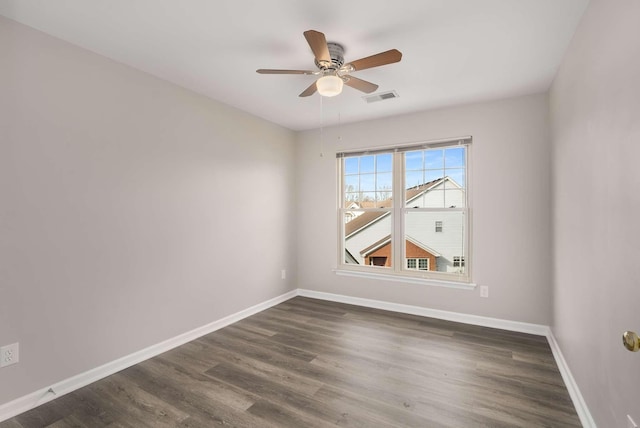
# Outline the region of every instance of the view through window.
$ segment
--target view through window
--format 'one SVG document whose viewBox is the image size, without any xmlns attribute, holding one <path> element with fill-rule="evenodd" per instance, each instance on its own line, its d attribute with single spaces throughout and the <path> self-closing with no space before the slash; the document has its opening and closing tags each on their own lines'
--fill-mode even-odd
<svg viewBox="0 0 640 428">
<path fill-rule="evenodd" d="M 341 217 L 340 261 L 342 268 L 454 280 L 468 281 L 469 241 L 468 170 L 470 138 L 445 143 L 429 144 L 368 152 L 338 153 L 341 189 L 340 205 Z"/>
</svg>

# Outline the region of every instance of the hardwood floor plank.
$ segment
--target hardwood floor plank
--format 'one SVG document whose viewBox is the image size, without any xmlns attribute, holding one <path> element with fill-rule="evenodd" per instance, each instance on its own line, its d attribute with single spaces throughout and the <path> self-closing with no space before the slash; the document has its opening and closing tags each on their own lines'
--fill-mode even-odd
<svg viewBox="0 0 640 428">
<path fill-rule="evenodd" d="M 16 418 L 14 418 L 8 420 L 4 422 L 0 422 L 0 427 L 5 428 L 24 428 L 24 426 L 19 423 Z"/>
<path fill-rule="evenodd" d="M 164 378 L 158 378 L 149 370 L 137 365 L 125 370 L 127 376 L 128 376 L 144 389 L 155 394 L 160 398 L 171 403 L 175 406 L 191 415 L 188 423 L 209 427 L 214 426 L 227 426 L 249 428 L 260 426 L 271 427 L 270 424 L 249 414 L 244 410 L 235 408 L 200 393 L 191 391 L 188 386 L 169 376 Z M 221 389 L 232 391 L 235 397 L 235 391 L 225 385 L 220 385 Z M 181 423 L 186 424 L 187 419 Z"/>
<path fill-rule="evenodd" d="M 300 376 L 290 370 L 282 368 L 248 356 L 219 347 L 215 347 L 211 346 L 206 352 L 230 363 L 232 363 L 252 373 L 273 379 L 285 386 L 294 388 L 304 394 L 311 395 L 321 388 L 323 383 L 306 377 Z"/>
<path fill-rule="evenodd" d="M 328 426 L 321 421 L 306 417 L 290 410 L 289 408 L 284 408 L 273 403 L 267 400 L 261 400 L 254 404 L 249 410 L 250 413 L 259 417 L 266 421 L 268 421 L 276 426 L 283 427 L 297 427 L 320 428 Z"/>
<path fill-rule="evenodd" d="M 70 416 L 75 421 L 90 428 L 99 427 L 105 427 L 112 426 L 117 422 L 117 418 L 105 410 L 101 405 L 101 398 L 96 399 L 89 385 L 55 400 L 54 403 L 64 409 L 60 412 Z M 94 397 L 93 401 L 90 397 Z"/>
<path fill-rule="evenodd" d="M 283 345 L 272 341 L 258 334 L 238 329 L 232 325 L 218 331 L 215 335 L 207 335 L 201 339 L 206 342 L 210 342 L 218 343 L 222 342 L 228 344 L 235 343 L 241 346 L 249 343 L 254 344 L 259 344 L 265 350 L 281 354 L 285 357 L 307 362 L 313 360 L 317 354 L 300 349 Z"/>
<path fill-rule="evenodd" d="M 359 390 L 355 392 L 350 391 L 326 385 L 316 393 L 316 398 L 331 405 L 347 405 L 351 407 L 364 410 L 382 425 L 387 425 L 399 427 L 428 427 L 433 428 L 448 427 L 446 425 L 407 410 L 407 408 L 399 408 L 384 401 L 380 401 L 370 394 L 365 390 Z"/>
<path fill-rule="evenodd" d="M 264 398 L 258 400 L 248 411 L 274 423 L 281 424 L 283 416 L 291 420 L 304 421 L 303 425 L 285 425 L 288 426 L 324 426 L 326 418 L 340 418 L 340 416 L 312 398 L 299 390 L 285 386 L 278 382 L 272 380 L 268 377 L 255 374 L 233 364 L 221 364 L 209 370 L 207 374 L 229 383 Z"/>
<path fill-rule="evenodd" d="M 164 375 L 161 379 L 164 385 L 173 387 L 177 389 L 186 389 L 191 395 L 191 399 L 197 399 L 201 401 L 212 401 L 227 406 L 233 410 L 244 411 L 252 405 L 255 401 L 255 396 L 237 388 L 234 388 L 225 383 L 217 381 L 201 372 L 186 372 L 176 366 L 161 356 L 145 362 L 143 367 L 151 367 L 155 366 L 155 369 L 163 371 Z"/>
<path fill-rule="evenodd" d="M 329 426 L 370 427 L 492 427 L 579 427 L 580 423 L 545 337 L 500 330 L 301 297 L 297 297 L 61 397 L 0 424 L 0 428 L 137 427 L 325 427 Z"/>
<path fill-rule="evenodd" d="M 140 388 L 123 374 L 116 373 L 103 381 L 90 385 L 89 389 L 102 397 L 106 397 L 114 412 L 121 415 L 126 413 L 128 421 L 136 421 L 135 425 L 141 426 L 146 425 L 156 427 L 173 427 L 179 422 L 189 417 L 188 413 L 176 408 L 164 400 Z"/>
</svg>

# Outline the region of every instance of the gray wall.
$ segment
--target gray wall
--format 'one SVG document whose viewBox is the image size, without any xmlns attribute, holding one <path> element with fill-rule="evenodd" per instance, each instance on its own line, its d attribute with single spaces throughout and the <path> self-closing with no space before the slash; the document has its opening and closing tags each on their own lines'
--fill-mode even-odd
<svg viewBox="0 0 640 428">
<path fill-rule="evenodd" d="M 551 321 L 550 255 L 551 241 L 550 180 L 550 145 L 547 102 L 547 95 L 541 94 L 486 103 L 426 112 L 367 122 L 299 133 L 296 162 L 305 166 L 297 171 L 298 191 L 298 287 L 312 290 L 525 322 L 548 325 Z M 480 298 L 478 289 L 472 291 L 340 276 L 331 271 L 337 266 L 336 151 L 455 137 L 473 135 L 472 163 L 473 279 L 478 285 L 490 286 L 490 298 Z"/>
<path fill-rule="evenodd" d="M 294 269 L 293 259 L 294 133 L 0 17 L 0 274 L 0 345 L 20 341 L 21 363 L 0 370 L 0 404 L 279 295 L 294 288 L 293 281 L 280 279 L 280 268 Z"/>
<path fill-rule="evenodd" d="M 640 353 L 633 354 L 623 349 L 620 335 L 625 329 L 640 332 L 640 211 L 640 75 L 640 2 L 633 0 L 592 0 L 575 35 L 550 93 L 552 120 L 553 154 L 554 283 L 554 333 L 576 380 L 599 427 L 626 427 L 626 414 L 630 413 L 636 422 L 640 424 Z"/>
</svg>

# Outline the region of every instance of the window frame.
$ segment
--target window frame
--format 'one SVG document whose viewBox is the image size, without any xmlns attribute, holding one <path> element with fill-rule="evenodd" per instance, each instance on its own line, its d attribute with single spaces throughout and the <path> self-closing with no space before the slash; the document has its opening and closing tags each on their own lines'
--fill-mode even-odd
<svg viewBox="0 0 640 428">
<path fill-rule="evenodd" d="M 468 289 L 476 287 L 472 282 L 472 262 L 471 247 L 472 227 L 471 204 L 471 136 L 459 138 L 391 146 L 365 150 L 337 152 L 338 200 L 338 264 L 335 270 L 338 274 L 359 276 L 415 283 L 422 283 Z M 391 225 L 390 241 L 392 258 L 392 267 L 366 266 L 345 262 L 345 219 L 344 215 L 347 210 L 345 206 L 344 159 L 348 157 L 380 154 L 391 153 L 393 165 L 393 182 L 392 197 L 393 207 L 384 211 L 390 211 Z M 409 151 L 450 148 L 457 146 L 465 146 L 465 160 L 464 207 L 446 208 L 416 208 L 406 207 L 406 189 L 405 152 Z M 410 211 L 438 212 L 437 211 L 453 212 L 457 211 L 463 213 L 463 250 L 461 256 L 464 261 L 464 273 L 429 271 L 431 270 L 409 269 L 407 265 L 406 248 L 401 237 L 405 237 L 405 219 Z M 381 209 L 360 209 L 364 212 Z"/>
</svg>

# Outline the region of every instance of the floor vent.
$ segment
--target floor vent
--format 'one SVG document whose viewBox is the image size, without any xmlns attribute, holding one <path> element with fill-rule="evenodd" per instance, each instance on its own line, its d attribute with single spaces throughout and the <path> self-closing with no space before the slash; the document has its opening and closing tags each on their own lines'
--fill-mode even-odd
<svg viewBox="0 0 640 428">
<path fill-rule="evenodd" d="M 390 91 L 386 92 L 364 96 L 363 99 L 368 103 L 376 102 L 396 98 L 398 97 L 398 94 L 394 91 Z"/>
</svg>

